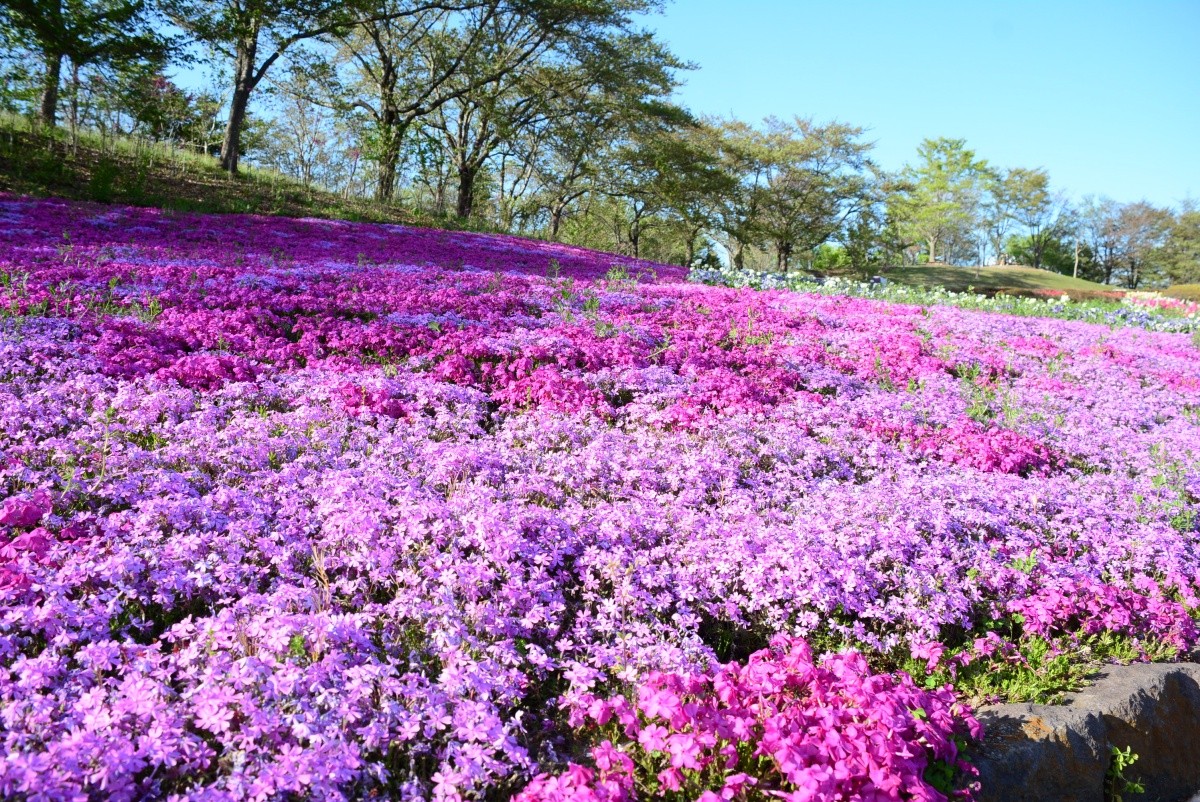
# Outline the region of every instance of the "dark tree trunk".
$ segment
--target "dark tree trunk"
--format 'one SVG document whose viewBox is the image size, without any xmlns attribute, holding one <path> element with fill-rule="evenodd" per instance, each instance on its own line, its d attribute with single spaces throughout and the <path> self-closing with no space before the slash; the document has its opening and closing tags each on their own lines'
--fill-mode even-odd
<svg viewBox="0 0 1200 802">
<path fill-rule="evenodd" d="M 232 175 L 237 173 L 240 153 L 240 139 L 246 117 L 250 96 L 257 82 L 255 78 L 255 62 L 257 51 L 257 28 L 252 35 L 238 42 L 235 65 L 235 82 L 226 129 L 221 148 L 220 163 L 222 168 Z"/>
<path fill-rule="evenodd" d="M 56 117 L 63 56 L 59 54 L 47 54 L 45 58 L 45 67 L 46 71 L 41 98 L 40 111 L 40 117 L 43 124 L 53 128 L 56 124 Z"/>
<path fill-rule="evenodd" d="M 558 242 L 560 229 L 562 224 L 565 211 L 565 204 L 555 204 L 552 209 L 551 214 L 551 241 Z"/>
<path fill-rule="evenodd" d="M 390 111 L 385 111 L 381 124 L 382 131 L 381 144 L 381 151 L 379 157 L 379 171 L 377 179 L 376 200 L 385 203 L 390 202 L 394 195 L 401 144 L 403 137 L 403 130 L 398 124 L 395 113 Z"/>
<path fill-rule="evenodd" d="M 472 215 L 474 196 L 474 186 L 477 173 L 477 168 L 460 166 L 459 171 L 458 193 L 456 207 L 456 216 L 460 219 L 468 219 Z"/>
</svg>

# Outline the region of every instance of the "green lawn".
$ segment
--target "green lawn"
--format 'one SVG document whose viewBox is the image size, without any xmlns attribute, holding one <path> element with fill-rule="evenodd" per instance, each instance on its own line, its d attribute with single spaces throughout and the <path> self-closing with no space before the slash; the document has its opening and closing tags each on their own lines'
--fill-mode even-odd
<svg viewBox="0 0 1200 802">
<path fill-rule="evenodd" d="M 1046 270 L 1020 266 L 961 267 L 940 265 L 895 267 L 883 273 L 889 281 L 914 286 L 943 286 L 950 290 L 963 291 L 970 287 L 980 290 L 991 291 L 1003 289 L 1028 290 L 1047 289 L 1082 292 L 1095 292 L 1112 291 L 1116 288 Z"/>
</svg>

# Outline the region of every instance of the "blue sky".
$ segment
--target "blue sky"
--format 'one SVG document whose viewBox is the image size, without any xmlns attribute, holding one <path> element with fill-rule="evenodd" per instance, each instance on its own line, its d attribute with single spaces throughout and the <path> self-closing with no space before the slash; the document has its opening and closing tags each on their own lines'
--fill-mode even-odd
<svg viewBox="0 0 1200 802">
<path fill-rule="evenodd" d="M 681 57 L 700 66 L 687 74 L 678 98 L 695 112 L 758 120 L 767 115 L 836 119 L 869 129 L 868 138 L 877 142 L 875 158 L 883 167 L 894 170 L 910 160 L 923 137 L 963 137 L 978 155 L 998 166 L 1046 167 L 1055 185 L 1076 197 L 1092 194 L 1172 206 L 1186 197 L 1200 201 L 1200 0 L 1159 1 L 1025 2 L 907 2 L 880 0 L 789 2 L 785 0 L 675 0 L 664 13 L 645 20 Z"/>
</svg>

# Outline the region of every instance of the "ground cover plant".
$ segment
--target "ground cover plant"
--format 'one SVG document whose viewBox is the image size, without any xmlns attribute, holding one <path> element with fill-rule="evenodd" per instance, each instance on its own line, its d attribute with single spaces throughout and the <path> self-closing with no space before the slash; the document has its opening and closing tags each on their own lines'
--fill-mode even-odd
<svg viewBox="0 0 1200 802">
<path fill-rule="evenodd" d="M 1200 574 L 1196 516 L 1200 482 L 1200 354 L 1186 334 L 833 295 L 702 286 L 669 268 L 519 239 L 325 221 L 201 216 L 0 196 L 0 740 L 0 796 L 30 799 L 650 799 L 938 799 L 970 791 L 963 746 L 980 733 L 967 705 L 989 698 L 1050 700 L 1073 686 L 1100 660 L 1170 659 L 1193 646 Z"/>
<path fill-rule="evenodd" d="M 693 280 L 712 285 L 761 289 L 790 289 L 802 292 L 870 298 L 904 304 L 951 306 L 1020 316 L 1047 317 L 1096 323 L 1112 327 L 1131 326 L 1157 331 L 1195 333 L 1200 331 L 1200 309 L 1195 304 L 1154 293 L 1113 292 L 1107 297 L 1095 292 L 1048 289 L 1032 291 L 1027 295 L 982 293 L 969 288 L 955 290 L 939 286 L 917 286 L 882 276 L 866 282 L 842 277 L 820 278 L 801 272 L 784 274 L 722 268 L 697 270 L 692 273 Z M 953 268 L 962 273 L 969 273 L 971 269 Z M 994 272 L 1008 268 L 988 268 Z"/>
</svg>

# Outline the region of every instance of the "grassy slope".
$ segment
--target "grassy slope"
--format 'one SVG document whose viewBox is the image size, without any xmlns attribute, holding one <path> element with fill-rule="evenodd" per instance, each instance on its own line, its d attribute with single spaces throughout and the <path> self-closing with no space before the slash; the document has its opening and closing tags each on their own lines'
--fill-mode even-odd
<svg viewBox="0 0 1200 802">
<path fill-rule="evenodd" d="M 269 170 L 246 169 L 236 178 L 223 173 L 214 159 L 159 145 L 126 140 L 103 140 L 96 134 L 82 131 L 74 144 L 65 131 L 34 130 L 21 118 L 0 117 L 0 191 L 44 197 L 48 196 L 209 213 L 248 213 L 406 223 L 426 223 L 404 209 L 344 197 L 304 186 Z"/>
<path fill-rule="evenodd" d="M 897 267 L 885 273 L 889 281 L 915 286 L 929 286 L 940 285 L 952 290 L 961 291 L 971 287 L 983 291 L 1003 289 L 1027 290 L 1044 289 L 1083 292 L 1097 292 L 1112 291 L 1116 288 L 1046 270 L 1020 266 L 960 267 L 938 265 L 932 266 Z"/>
</svg>

